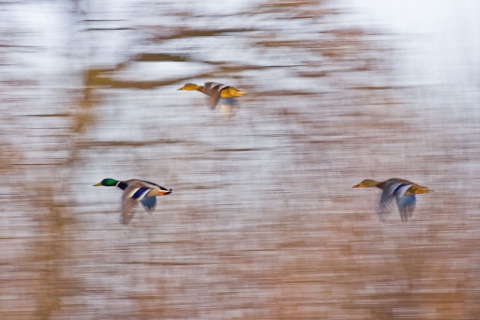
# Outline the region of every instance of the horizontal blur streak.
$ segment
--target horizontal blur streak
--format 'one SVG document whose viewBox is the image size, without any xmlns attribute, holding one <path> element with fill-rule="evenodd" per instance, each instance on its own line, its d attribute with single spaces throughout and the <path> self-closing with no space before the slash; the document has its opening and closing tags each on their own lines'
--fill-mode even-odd
<svg viewBox="0 0 480 320">
<path fill-rule="evenodd" d="M 398 319 L 476 319 L 480 313 L 478 181 L 480 119 L 478 82 L 472 81 L 480 55 L 473 32 L 476 20 L 452 0 L 442 1 L 441 10 L 426 8 L 433 26 L 448 5 L 459 15 L 446 14 L 449 36 L 433 27 L 420 34 L 404 30 L 394 35 L 368 19 L 369 13 L 397 26 L 416 17 L 407 13 L 412 0 L 401 9 L 407 12 L 383 17 L 380 2 L 338 7 L 327 1 L 270 1 L 262 0 L 210 2 L 164 1 L 78 1 L 11 2 L 0 6 L 1 62 L 0 110 L 2 114 L 0 165 L 1 251 L 0 319 Z M 395 211 L 382 223 L 375 214 L 380 190 L 357 190 L 350 187 L 368 177 L 381 181 L 399 176 L 435 190 L 419 197 L 412 219 L 404 223 Z M 169 197 L 161 197 L 152 216 L 138 208 L 128 227 L 119 223 L 121 191 L 91 186 L 105 177 L 152 180 L 175 190 Z M 185 82 L 202 83 L 210 81 L 224 83 L 249 92 L 234 104 L 222 103 L 213 111 L 202 94 L 177 91 Z"/>
</svg>

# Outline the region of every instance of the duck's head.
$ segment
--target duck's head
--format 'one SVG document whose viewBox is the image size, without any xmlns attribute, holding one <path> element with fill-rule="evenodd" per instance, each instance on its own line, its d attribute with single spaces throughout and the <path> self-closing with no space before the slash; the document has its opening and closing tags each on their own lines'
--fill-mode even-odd
<svg viewBox="0 0 480 320">
<path fill-rule="evenodd" d="M 107 178 L 105 179 L 104 179 L 100 182 L 94 185 L 95 186 L 115 186 L 120 182 L 116 180 L 111 178 Z"/>
<path fill-rule="evenodd" d="M 378 184 L 378 182 L 370 179 L 365 179 L 358 184 L 352 187 L 353 188 L 369 188 L 376 187 Z"/>
<path fill-rule="evenodd" d="M 190 91 L 197 90 L 201 88 L 201 86 L 191 83 L 188 83 L 186 84 L 182 87 L 177 90 L 186 90 Z"/>
</svg>

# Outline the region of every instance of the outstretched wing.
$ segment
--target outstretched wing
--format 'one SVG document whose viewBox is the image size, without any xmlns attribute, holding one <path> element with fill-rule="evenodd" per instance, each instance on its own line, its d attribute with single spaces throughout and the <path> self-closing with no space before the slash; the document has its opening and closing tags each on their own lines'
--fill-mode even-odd
<svg viewBox="0 0 480 320">
<path fill-rule="evenodd" d="M 404 195 L 407 191 L 413 184 L 400 184 L 394 191 L 395 196 L 397 205 L 402 221 L 406 222 L 413 214 L 415 206 L 416 200 L 415 195 Z"/>
<path fill-rule="evenodd" d="M 135 207 L 136 207 L 138 203 L 135 199 L 127 197 L 123 196 L 125 197 L 122 197 L 122 212 L 121 223 L 126 224 L 127 224 L 131 221 L 134 216 Z"/>
<path fill-rule="evenodd" d="M 222 90 L 228 87 L 229 86 L 220 83 L 212 82 L 206 82 L 204 85 L 205 89 L 205 93 L 210 97 L 209 100 L 209 105 L 212 110 L 215 109 L 220 97 L 221 90 Z"/>
<path fill-rule="evenodd" d="M 147 213 L 151 214 L 154 211 L 157 204 L 157 200 L 155 196 L 151 197 L 144 197 L 141 201 L 142 204 Z"/>
<path fill-rule="evenodd" d="M 387 186 L 382 193 L 380 200 L 379 209 L 379 213 L 382 219 L 385 214 L 389 213 L 394 198 L 395 199 L 402 221 L 406 222 L 413 216 L 414 208 L 415 210 L 416 199 L 415 195 L 405 195 L 406 191 L 411 187 L 411 184 L 393 183 Z"/>
<path fill-rule="evenodd" d="M 393 183 L 385 187 L 381 195 L 377 212 L 382 220 L 384 220 L 384 216 L 389 213 L 392 205 L 392 203 L 395 198 L 395 193 L 397 189 L 397 188 L 401 186 L 401 184 L 397 183 Z"/>
<path fill-rule="evenodd" d="M 396 197 L 396 200 L 402 221 L 407 222 L 413 215 L 416 203 L 416 196 L 414 195 L 404 195 Z"/>
<path fill-rule="evenodd" d="M 130 186 L 126 188 L 122 196 L 122 217 L 121 222 L 124 224 L 128 224 L 134 216 L 135 207 L 137 206 L 138 202 L 145 198 L 146 195 L 150 192 L 151 188 L 143 187 Z"/>
</svg>

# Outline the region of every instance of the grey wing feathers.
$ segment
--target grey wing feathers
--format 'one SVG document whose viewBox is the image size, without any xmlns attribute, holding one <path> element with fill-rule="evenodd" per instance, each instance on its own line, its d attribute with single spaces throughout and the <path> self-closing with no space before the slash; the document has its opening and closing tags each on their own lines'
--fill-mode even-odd
<svg viewBox="0 0 480 320">
<path fill-rule="evenodd" d="M 142 183 L 136 181 L 129 183 L 128 187 L 124 191 L 122 197 L 122 217 L 121 222 L 124 224 L 128 224 L 131 220 L 133 218 L 135 209 L 139 202 L 143 199 L 150 189 Z"/>
<path fill-rule="evenodd" d="M 404 195 L 396 198 L 397 202 L 397 205 L 399 209 L 402 221 L 406 222 L 413 216 L 414 208 L 415 210 L 416 199 L 415 195 Z"/>
<path fill-rule="evenodd" d="M 386 186 L 381 195 L 380 198 L 378 210 L 378 213 L 383 221 L 384 215 L 390 213 L 390 210 L 392 202 L 395 198 L 395 190 L 401 185 L 397 183 L 395 183 L 390 185 Z"/>
<path fill-rule="evenodd" d="M 389 185 L 384 189 L 380 198 L 379 208 L 378 212 L 383 220 L 383 215 L 389 213 L 390 209 L 393 199 L 395 199 L 402 221 L 406 222 L 410 218 L 413 216 L 414 208 L 415 210 L 416 199 L 415 195 L 405 195 L 405 193 L 411 186 L 411 184 L 391 183 L 393 184 Z"/>
<path fill-rule="evenodd" d="M 138 204 L 137 200 L 134 199 L 129 197 L 125 197 L 125 192 L 122 198 L 122 215 L 121 222 L 124 224 L 128 224 L 134 216 L 134 214 L 135 208 Z"/>
<path fill-rule="evenodd" d="M 153 212 L 157 204 L 156 196 L 158 195 L 159 190 L 163 191 L 167 194 L 172 192 L 172 190 L 160 186 L 152 182 L 140 180 L 128 180 L 128 187 L 124 191 L 122 197 L 122 217 L 121 221 L 123 224 L 127 224 L 130 222 L 134 215 L 135 208 L 140 201 L 146 211 L 150 214 Z"/>
<path fill-rule="evenodd" d="M 220 93 L 223 89 L 228 87 L 229 86 L 220 83 L 212 82 L 206 82 L 204 85 L 205 89 L 205 93 L 210 97 L 209 101 L 209 105 L 211 109 L 215 109 L 215 108 L 218 103 L 220 97 Z"/>
<path fill-rule="evenodd" d="M 151 214 L 154 210 L 157 204 L 157 200 L 156 197 L 144 197 L 141 201 L 142 205 L 146 211 L 147 213 Z"/>
<path fill-rule="evenodd" d="M 398 209 L 399 210 L 402 221 L 406 222 L 410 218 L 412 217 L 413 213 L 415 207 L 416 199 L 415 195 L 405 195 L 405 193 L 411 186 L 411 184 L 402 184 L 396 188 L 394 192 Z"/>
</svg>

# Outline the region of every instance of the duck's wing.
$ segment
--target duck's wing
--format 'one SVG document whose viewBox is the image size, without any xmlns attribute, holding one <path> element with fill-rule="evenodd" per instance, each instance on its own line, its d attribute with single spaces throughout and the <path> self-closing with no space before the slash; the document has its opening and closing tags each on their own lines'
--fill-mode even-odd
<svg viewBox="0 0 480 320">
<path fill-rule="evenodd" d="M 128 224 L 134 216 L 135 207 L 139 204 L 137 203 L 146 197 L 145 196 L 151 191 L 151 188 L 145 187 L 138 187 L 136 183 L 126 188 L 122 196 L 122 217 L 121 222 L 124 224 Z"/>
<path fill-rule="evenodd" d="M 126 224 L 127 224 L 131 221 L 134 216 L 134 214 L 135 208 L 138 203 L 135 199 L 123 197 L 122 200 L 122 210 L 121 223 Z"/>
<path fill-rule="evenodd" d="M 392 206 L 393 200 L 401 198 L 404 194 L 411 186 L 411 184 L 404 184 L 397 182 L 390 182 L 385 185 L 378 204 L 378 208 L 377 212 L 380 217 L 380 219 L 384 220 L 384 216 L 389 213 Z"/>
<path fill-rule="evenodd" d="M 205 92 L 210 98 L 209 99 L 209 105 L 212 110 L 216 108 L 216 104 L 217 105 L 220 98 L 220 94 L 222 90 L 228 87 L 229 86 L 220 83 L 212 82 L 207 82 L 204 84 Z"/>
<path fill-rule="evenodd" d="M 151 214 L 155 209 L 157 204 L 157 200 L 155 196 L 151 197 L 144 197 L 141 201 L 142 205 L 146 211 L 147 213 Z"/>
<path fill-rule="evenodd" d="M 406 222 L 412 216 L 415 207 L 416 199 L 414 194 L 409 196 L 406 192 L 412 187 L 412 183 L 407 184 L 401 184 L 395 188 L 394 193 L 396 200 L 397 205 L 402 221 Z"/>
<path fill-rule="evenodd" d="M 406 195 L 407 190 L 412 186 L 412 184 L 392 183 L 385 187 L 380 199 L 379 208 L 378 212 L 382 220 L 385 214 L 389 213 L 394 199 L 395 199 L 402 221 L 406 222 L 413 216 L 414 208 L 415 210 L 416 199 L 415 195 Z"/>
<path fill-rule="evenodd" d="M 416 196 L 414 195 L 403 195 L 401 196 L 397 196 L 396 199 L 397 204 L 400 214 L 402 221 L 407 222 L 413 215 L 416 203 Z"/>
<path fill-rule="evenodd" d="M 380 218 L 383 222 L 385 214 L 389 214 L 391 209 L 392 203 L 395 198 L 395 190 L 402 184 L 396 183 L 391 183 L 384 187 L 383 191 L 380 197 L 378 208 L 377 212 L 380 217 Z"/>
</svg>

